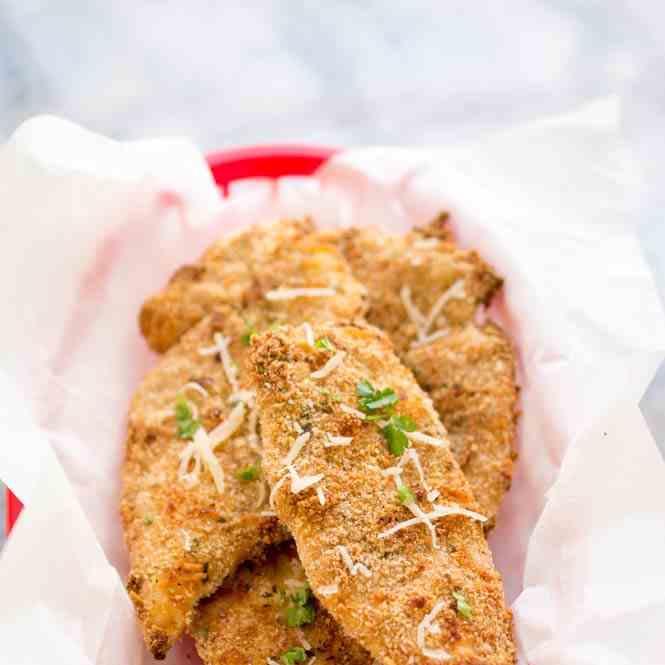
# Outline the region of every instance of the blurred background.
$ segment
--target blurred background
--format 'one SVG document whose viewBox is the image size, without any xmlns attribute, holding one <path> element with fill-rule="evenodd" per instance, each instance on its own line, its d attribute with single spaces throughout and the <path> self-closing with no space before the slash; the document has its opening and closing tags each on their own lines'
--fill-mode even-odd
<svg viewBox="0 0 665 665">
<path fill-rule="evenodd" d="M 655 0 L 523 0 L 496 1 L 418 0 L 251 1 L 169 0 L 0 0 L 0 139 L 5 140 L 19 123 L 37 113 L 55 113 L 120 140 L 181 133 L 192 138 L 206 151 L 237 145 L 279 141 L 316 142 L 334 145 L 383 144 L 442 145 L 480 139 L 487 134 L 544 115 L 568 111 L 589 100 L 613 93 L 623 97 L 625 136 L 643 168 L 647 186 L 636 218 L 646 254 L 665 293 L 665 229 L 661 218 L 665 196 L 659 177 L 665 162 L 665 5 Z M 642 405 L 661 446 L 665 440 L 665 369 L 661 373 Z"/>
</svg>

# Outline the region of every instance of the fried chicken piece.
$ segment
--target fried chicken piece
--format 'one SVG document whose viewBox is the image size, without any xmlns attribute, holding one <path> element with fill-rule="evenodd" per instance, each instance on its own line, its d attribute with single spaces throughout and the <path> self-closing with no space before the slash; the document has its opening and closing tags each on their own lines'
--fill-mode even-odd
<svg viewBox="0 0 665 665">
<path fill-rule="evenodd" d="M 201 603 L 191 629 L 199 655 L 207 665 L 265 665 L 269 658 L 281 665 L 281 655 L 291 649 L 302 648 L 307 655 L 307 662 L 316 655 L 316 662 L 340 665 L 372 665 L 373 660 L 367 651 L 348 638 L 324 608 L 312 596 L 294 545 L 292 541 L 269 549 L 261 559 L 243 564 L 213 597 Z M 294 613 L 291 623 L 302 625 L 289 627 L 289 611 Z"/>
<path fill-rule="evenodd" d="M 505 605 L 500 574 L 495 570 L 470 487 L 444 440 L 444 430 L 428 398 L 396 356 L 385 333 L 361 323 L 315 326 L 315 336 L 327 339 L 333 351 L 309 347 L 301 328 L 281 328 L 252 340 L 252 358 L 264 445 L 263 467 L 273 494 L 277 514 L 293 534 L 312 590 L 349 637 L 357 641 L 384 665 L 430 665 L 433 654 L 453 664 L 507 665 L 516 662 L 511 630 L 511 614 Z M 379 420 L 369 421 L 352 410 L 360 406 Z M 311 435 L 301 448 L 294 444 L 301 430 Z M 399 398 L 395 414 L 388 412 L 395 398 Z M 412 446 L 402 450 L 407 435 Z"/>
<path fill-rule="evenodd" d="M 493 518 L 498 510 L 501 500 L 510 487 L 514 454 L 513 449 L 517 415 L 516 405 L 518 393 L 515 377 L 515 358 L 511 344 L 504 332 L 496 324 L 488 323 L 481 327 L 469 324 L 464 327 L 451 330 L 450 334 L 408 351 L 404 358 L 405 364 L 412 368 L 419 383 L 429 394 L 449 434 L 455 456 L 469 482 L 482 513 Z"/>
<path fill-rule="evenodd" d="M 242 316 L 228 306 L 205 318 L 162 358 L 157 366 L 148 374 L 134 396 L 129 414 L 126 456 L 122 472 L 123 487 L 121 513 L 131 564 L 127 587 L 143 628 L 146 644 L 156 658 L 163 658 L 185 627 L 198 600 L 212 593 L 238 564 L 257 555 L 267 544 L 285 539 L 288 534 L 273 516 L 267 516 L 266 487 L 260 472 L 255 480 L 241 480 L 237 474 L 246 468 L 255 469 L 260 450 L 254 431 L 252 397 L 241 393 L 233 403 L 230 395 L 249 388 L 248 349 L 241 340 L 247 328 Z M 237 387 L 229 381 L 229 369 L 216 353 L 201 354 L 201 350 L 215 346 L 215 333 L 221 333 L 229 340 L 228 355 L 237 366 Z M 234 431 L 210 454 L 217 463 L 206 463 L 206 443 L 214 437 L 221 422 Z M 201 444 L 188 463 L 183 452 Z M 212 474 L 218 467 L 223 475 L 223 488 Z"/>
<path fill-rule="evenodd" d="M 442 215 L 428 226 L 402 236 L 381 234 L 371 230 L 350 229 L 326 234 L 326 240 L 338 243 L 343 250 L 357 278 L 368 287 L 369 301 L 368 320 L 388 333 L 404 363 L 413 370 L 420 384 L 430 395 L 445 427 L 450 429 L 454 455 L 463 469 L 483 513 L 489 517 L 485 529 L 492 528 L 502 499 L 511 484 L 517 394 L 514 353 L 505 333 L 495 325 L 476 327 L 471 321 L 478 306 L 488 304 L 502 281 L 474 251 L 461 250 L 453 245 L 445 231 L 446 216 Z M 417 320 L 427 321 L 443 294 L 454 294 L 426 324 Z M 415 309 L 406 309 L 410 300 Z"/>
<path fill-rule="evenodd" d="M 442 239 L 434 232 L 440 222 L 436 221 L 423 229 L 416 229 L 404 235 L 386 234 L 375 228 L 354 228 L 321 234 L 327 242 L 337 242 L 350 265 L 354 276 L 367 288 L 369 296 L 368 322 L 387 332 L 400 356 L 407 352 L 413 343 L 428 337 L 440 328 L 465 324 L 473 318 L 479 304 L 488 305 L 502 282 L 493 269 L 474 251 L 462 250 L 446 239 Z"/>
<path fill-rule="evenodd" d="M 166 287 L 143 305 L 139 319 L 142 333 L 153 350 L 163 352 L 175 344 L 182 335 L 215 307 L 221 304 L 231 304 L 242 308 L 251 307 L 253 303 L 265 301 L 265 295 L 275 290 L 306 288 L 335 289 L 335 298 L 302 298 L 271 301 L 275 320 L 282 322 L 312 318 L 321 321 L 349 320 L 365 313 L 366 290 L 358 282 L 351 280 L 348 266 L 334 245 L 312 235 L 314 227 L 310 218 L 257 224 L 238 234 L 221 238 L 211 246 L 195 264 L 184 266 L 177 270 Z"/>
</svg>

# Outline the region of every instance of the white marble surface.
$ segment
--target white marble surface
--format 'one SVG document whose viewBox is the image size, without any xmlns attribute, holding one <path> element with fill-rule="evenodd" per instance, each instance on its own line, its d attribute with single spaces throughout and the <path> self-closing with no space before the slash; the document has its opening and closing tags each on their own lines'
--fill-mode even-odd
<svg viewBox="0 0 665 665">
<path fill-rule="evenodd" d="M 597 96 L 618 92 L 625 100 L 625 131 L 648 177 L 639 219 L 645 250 L 665 293 L 665 232 L 661 212 L 665 207 L 660 175 L 665 162 L 665 104 L 664 81 L 665 5 L 646 0 L 512 0 L 508 2 L 440 0 L 229 2 L 158 0 L 0 0 L 0 138 L 6 137 L 19 122 L 36 113 L 53 112 L 120 139 L 181 133 L 194 138 L 204 150 L 271 141 L 319 142 L 337 145 L 376 144 L 449 144 L 473 139 L 543 114 L 564 111 Z M 661 447 L 665 442 L 665 373 L 664 369 L 642 404 Z"/>
</svg>

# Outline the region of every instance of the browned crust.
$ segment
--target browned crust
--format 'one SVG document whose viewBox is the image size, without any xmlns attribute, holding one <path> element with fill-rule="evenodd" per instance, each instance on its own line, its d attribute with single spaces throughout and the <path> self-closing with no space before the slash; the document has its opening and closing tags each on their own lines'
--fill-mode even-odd
<svg viewBox="0 0 665 665">
<path fill-rule="evenodd" d="M 496 324 L 488 323 L 480 328 L 471 324 L 452 330 L 448 336 L 437 339 L 428 345 L 410 350 L 403 360 L 413 371 L 419 383 L 429 394 L 452 440 L 456 457 L 469 481 L 475 497 L 484 514 L 495 517 L 503 497 L 510 487 L 513 463 L 513 445 L 516 433 L 517 405 L 518 392 L 516 384 L 515 354 L 505 333 Z"/>
<path fill-rule="evenodd" d="M 206 665 L 265 665 L 268 657 L 281 664 L 280 655 L 289 649 L 302 644 L 298 630 L 287 625 L 285 614 L 289 601 L 284 599 L 291 591 L 284 580 L 307 582 L 294 545 L 290 542 L 269 550 L 258 560 L 244 564 L 213 597 L 202 604 L 191 627 L 197 650 Z M 317 603 L 314 623 L 302 626 L 301 630 L 309 647 L 308 660 L 315 654 L 317 662 L 341 665 L 371 665 L 373 660 L 367 651 L 349 639 L 324 608 Z"/>
<path fill-rule="evenodd" d="M 395 463 L 378 428 L 343 412 L 338 404 L 356 405 L 355 389 L 359 380 L 366 377 L 378 387 L 391 386 L 400 397 L 400 414 L 412 416 L 421 432 L 442 437 L 443 429 L 426 395 L 417 385 L 412 374 L 399 363 L 385 334 L 364 324 L 316 325 L 315 335 L 328 337 L 337 349 L 347 353 L 343 365 L 321 382 L 313 380 L 309 375 L 324 363 L 319 353 L 308 348 L 299 329 L 280 329 L 255 339 L 252 350 L 264 438 L 264 468 L 272 487 L 283 477 L 283 459 L 296 437 L 296 422 L 312 431 L 312 437 L 299 456 L 297 466 L 299 475 L 326 474 L 320 485 L 326 496 L 325 506 L 321 506 L 313 489 L 294 495 L 286 482 L 276 493 L 276 511 L 294 536 L 308 578 L 313 588 L 335 583 L 341 588 L 336 595 L 318 598 L 351 638 L 355 639 L 384 664 L 395 665 L 408 661 L 421 665 L 430 663 L 416 644 L 417 625 L 439 600 L 446 604 L 439 617 L 440 635 L 428 635 L 428 646 L 445 648 L 451 655 L 450 665 L 508 665 L 515 662 L 515 649 L 511 633 L 511 616 L 505 605 L 500 576 L 494 567 L 481 524 L 465 517 L 447 517 L 435 522 L 442 549 L 434 550 L 427 530 L 421 524 L 386 539 L 378 539 L 377 534 L 412 515 L 398 502 L 392 481 L 380 472 Z M 469 486 L 449 449 L 422 446 L 418 450 L 429 484 L 440 492 L 441 504 L 477 508 Z M 339 544 L 347 547 L 353 560 L 367 564 L 373 576 L 350 575 L 336 548 Z M 324 432 L 354 437 L 352 445 L 341 449 L 323 447 Z M 452 591 L 462 591 L 473 609 L 472 619 L 465 619 L 456 612 Z M 415 472 L 410 467 L 402 477 L 412 487 L 419 485 Z M 339 403 L 329 397 L 337 394 Z"/>
</svg>

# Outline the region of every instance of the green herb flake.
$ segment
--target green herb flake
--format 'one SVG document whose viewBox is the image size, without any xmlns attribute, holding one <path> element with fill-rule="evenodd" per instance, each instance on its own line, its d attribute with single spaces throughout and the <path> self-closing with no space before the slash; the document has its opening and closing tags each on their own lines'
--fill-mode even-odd
<svg viewBox="0 0 665 665">
<path fill-rule="evenodd" d="M 452 595 L 456 602 L 456 610 L 459 615 L 468 620 L 472 618 L 472 609 L 462 592 L 453 591 Z"/>
<path fill-rule="evenodd" d="M 199 420 L 193 418 L 191 407 L 184 397 L 180 397 L 177 401 L 175 407 L 175 414 L 177 426 L 177 433 L 180 438 L 191 439 L 200 426 L 201 424 Z"/>
<path fill-rule="evenodd" d="M 389 417 L 393 412 L 394 405 L 399 401 L 397 396 L 392 388 L 386 388 L 379 390 L 375 389 L 371 383 L 367 380 L 363 379 L 356 385 L 356 391 L 359 398 L 359 409 L 369 416 L 378 416 L 374 419 Z"/>
<path fill-rule="evenodd" d="M 143 519 L 144 525 L 149 526 L 153 524 L 154 522 L 154 517 L 150 515 L 146 515 Z"/>
<path fill-rule="evenodd" d="M 248 323 L 250 322 L 245 322 L 245 332 L 240 336 L 241 343 L 245 346 L 250 346 L 252 337 L 259 333 L 254 326 L 255 325 Z"/>
<path fill-rule="evenodd" d="M 375 390 L 371 383 L 366 379 L 362 379 L 357 385 L 357 395 L 361 398 L 366 398 L 370 397 L 374 394 Z"/>
<path fill-rule="evenodd" d="M 238 472 L 237 476 L 239 480 L 249 482 L 257 479 L 259 475 L 259 470 L 257 465 L 249 465 L 243 469 Z"/>
<path fill-rule="evenodd" d="M 401 456 L 408 447 L 409 443 L 408 439 L 403 431 L 391 423 L 390 423 L 382 428 L 382 433 L 388 444 L 389 451 L 396 456 Z"/>
<path fill-rule="evenodd" d="M 289 649 L 281 655 L 281 660 L 284 665 L 293 665 L 296 663 L 305 662 L 306 658 L 305 650 L 301 647 L 295 647 Z"/>
<path fill-rule="evenodd" d="M 290 596 L 291 605 L 287 609 L 287 623 L 289 627 L 299 627 L 313 622 L 316 616 L 316 612 L 309 584 L 305 582 L 305 585 Z"/>
<path fill-rule="evenodd" d="M 322 337 L 318 339 L 314 343 L 315 348 L 325 350 L 334 353 L 335 349 L 330 340 L 326 337 Z"/>
<path fill-rule="evenodd" d="M 399 499 L 401 503 L 406 505 L 414 502 L 415 500 L 414 495 L 407 485 L 401 485 L 397 490 L 397 494 Z"/>
</svg>

